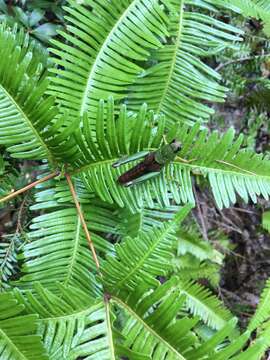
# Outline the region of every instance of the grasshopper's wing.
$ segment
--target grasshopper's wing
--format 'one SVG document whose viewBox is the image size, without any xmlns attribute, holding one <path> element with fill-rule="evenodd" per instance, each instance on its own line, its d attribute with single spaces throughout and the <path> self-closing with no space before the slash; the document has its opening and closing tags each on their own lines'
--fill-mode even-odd
<svg viewBox="0 0 270 360">
<path fill-rule="evenodd" d="M 142 151 L 135 154 L 128 156 L 127 156 L 121 158 L 116 162 L 111 165 L 115 168 L 116 168 L 122 165 L 130 162 L 133 161 L 137 160 L 146 156 L 149 152 L 150 151 Z"/>
<path fill-rule="evenodd" d="M 141 183 L 154 177 L 155 177 L 160 174 L 160 170 L 159 172 L 153 172 L 143 175 L 142 176 L 135 179 L 124 184 L 125 187 L 127 187 L 135 185 Z"/>
</svg>

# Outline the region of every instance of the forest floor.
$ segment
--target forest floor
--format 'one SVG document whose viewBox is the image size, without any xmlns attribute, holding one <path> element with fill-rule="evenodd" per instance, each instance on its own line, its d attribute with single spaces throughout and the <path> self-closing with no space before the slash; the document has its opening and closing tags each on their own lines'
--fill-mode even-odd
<svg viewBox="0 0 270 360">
<path fill-rule="evenodd" d="M 262 230 L 261 225 L 262 210 L 260 206 L 240 203 L 228 209 L 218 210 L 214 203 L 211 193 L 207 192 L 202 193 L 197 193 L 198 197 L 201 215 L 197 213 L 197 217 L 202 229 L 205 229 L 207 233 L 217 229 L 227 235 L 233 248 L 226 256 L 224 265 L 221 271 L 221 281 L 219 287 L 219 295 L 227 306 L 233 313 L 239 317 L 241 327 L 245 328 L 249 319 L 254 312 L 258 303 L 260 295 L 266 281 L 270 276 L 270 234 Z M 218 239 L 215 247 L 219 247 Z"/>
</svg>

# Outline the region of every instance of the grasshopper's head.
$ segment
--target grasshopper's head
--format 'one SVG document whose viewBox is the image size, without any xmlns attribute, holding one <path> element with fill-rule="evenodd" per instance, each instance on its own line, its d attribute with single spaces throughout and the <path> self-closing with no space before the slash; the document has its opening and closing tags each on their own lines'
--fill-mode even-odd
<svg viewBox="0 0 270 360">
<path fill-rule="evenodd" d="M 181 142 L 180 142 L 175 139 L 173 139 L 170 144 L 169 144 L 173 152 L 174 153 L 178 153 L 181 149 L 182 147 Z"/>
<path fill-rule="evenodd" d="M 176 155 L 181 149 L 181 143 L 178 141 L 174 139 L 169 144 L 163 145 L 160 149 L 155 152 L 155 159 L 159 164 L 163 165 L 167 164 L 175 159 Z"/>
</svg>

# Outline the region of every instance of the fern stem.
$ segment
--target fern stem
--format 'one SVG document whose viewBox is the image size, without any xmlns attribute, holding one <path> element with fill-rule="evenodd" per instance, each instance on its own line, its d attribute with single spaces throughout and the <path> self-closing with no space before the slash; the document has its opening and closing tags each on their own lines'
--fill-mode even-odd
<svg viewBox="0 0 270 360">
<path fill-rule="evenodd" d="M 87 240 L 92 253 L 93 258 L 97 269 L 99 273 L 99 270 L 100 266 L 98 258 L 95 249 L 94 244 L 91 238 L 90 232 L 88 230 L 86 222 L 79 202 L 70 176 L 67 172 L 65 175 L 68 185 L 78 213 L 83 229 L 85 233 L 86 237 Z"/>
<path fill-rule="evenodd" d="M 202 211 L 198 196 L 196 188 L 196 187 L 193 183 L 193 191 L 195 198 L 197 206 L 198 214 L 200 220 L 201 226 L 201 232 L 205 241 L 209 242 L 208 236 L 207 233 L 207 228 L 204 219 L 204 214 L 203 216 Z"/>
<path fill-rule="evenodd" d="M 171 63 L 170 69 L 161 99 L 160 100 L 159 105 L 156 111 L 158 113 L 162 112 L 162 108 L 163 102 L 168 93 L 168 90 L 170 86 L 174 71 L 175 71 L 177 59 L 177 53 L 179 48 L 180 50 L 181 41 L 181 37 L 183 29 L 183 16 L 184 12 L 183 10 L 184 6 L 184 2 L 181 0 L 180 1 L 179 7 L 180 5 L 179 14 L 180 14 L 178 27 L 178 31 L 177 36 L 175 42 L 175 50 Z"/>
<path fill-rule="evenodd" d="M 238 63 L 260 59 L 267 57 L 270 57 L 270 53 L 265 54 L 257 55 L 253 56 L 249 56 L 232 60 L 224 63 L 219 64 L 215 69 L 215 71 L 219 71 L 223 68 L 229 65 L 233 64 Z"/>
<path fill-rule="evenodd" d="M 221 160 L 216 160 L 216 162 L 230 166 L 239 170 L 245 172 L 250 175 L 257 176 L 255 173 L 242 168 L 235 165 L 231 163 Z"/>
<path fill-rule="evenodd" d="M 56 171 L 40 179 L 35 181 L 20 189 L 12 192 L 6 196 L 0 199 L 0 203 L 2 203 L 11 199 L 15 197 L 20 194 L 21 194 L 30 189 L 41 183 L 42 183 L 50 179 L 54 178 L 60 174 L 59 171 Z"/>
<path fill-rule="evenodd" d="M 15 234 L 18 234 L 23 231 L 22 227 L 21 222 L 23 211 L 24 206 L 26 202 L 27 196 L 27 194 L 26 194 L 20 206 L 17 217 L 17 222 Z"/>
</svg>

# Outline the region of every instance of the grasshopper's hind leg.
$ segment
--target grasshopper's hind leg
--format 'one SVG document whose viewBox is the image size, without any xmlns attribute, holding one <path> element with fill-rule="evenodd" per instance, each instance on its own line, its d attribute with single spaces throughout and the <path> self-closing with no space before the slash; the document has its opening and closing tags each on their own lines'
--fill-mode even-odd
<svg viewBox="0 0 270 360">
<path fill-rule="evenodd" d="M 188 160 L 184 159 L 179 156 L 177 156 L 176 159 L 178 159 L 182 162 L 186 163 L 190 163 L 196 160 L 196 158 Z"/>
<path fill-rule="evenodd" d="M 153 172 L 143 175 L 142 176 L 135 179 L 124 184 L 122 184 L 126 187 L 132 186 L 143 182 L 152 178 L 155 177 L 161 173 L 159 172 Z"/>
</svg>

